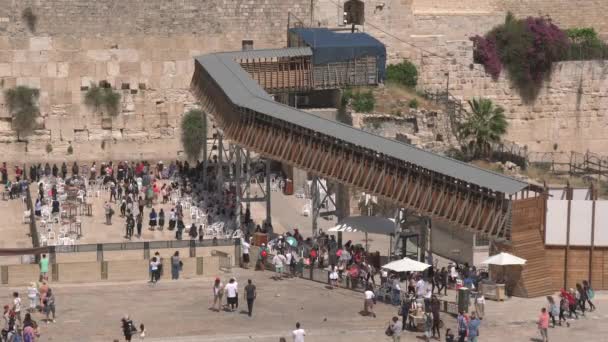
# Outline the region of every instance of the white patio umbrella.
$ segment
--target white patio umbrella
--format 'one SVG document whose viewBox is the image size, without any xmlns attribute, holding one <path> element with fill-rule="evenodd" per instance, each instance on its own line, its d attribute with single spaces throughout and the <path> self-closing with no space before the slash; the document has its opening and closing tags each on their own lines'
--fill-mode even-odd
<svg viewBox="0 0 608 342">
<path fill-rule="evenodd" d="M 502 266 L 502 281 L 505 282 L 506 266 L 515 265 L 525 265 L 526 260 L 505 252 L 502 252 L 489 258 L 482 262 L 482 264 Z"/>
<path fill-rule="evenodd" d="M 406 257 L 402 259 L 391 262 L 381 267 L 382 268 L 390 270 L 397 272 L 421 272 L 432 266 L 425 263 L 414 260 Z"/>
<path fill-rule="evenodd" d="M 489 258 L 482 262 L 482 264 L 493 265 L 505 266 L 510 265 L 524 265 L 526 262 L 526 260 L 505 252 L 502 252 Z"/>
</svg>

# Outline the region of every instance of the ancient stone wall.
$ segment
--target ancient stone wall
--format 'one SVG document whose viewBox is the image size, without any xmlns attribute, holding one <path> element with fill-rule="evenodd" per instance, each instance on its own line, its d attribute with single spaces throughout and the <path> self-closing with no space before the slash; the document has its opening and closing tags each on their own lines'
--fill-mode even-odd
<svg viewBox="0 0 608 342">
<path fill-rule="evenodd" d="M 302 0 L 243 1 L 239 0 L 182 0 L 178 1 L 146 0 L 111 1 L 107 0 L 0 0 L 0 85 L 2 91 L 18 85 L 26 85 L 40 89 L 40 107 L 42 116 L 38 129 L 24 142 L 18 142 L 2 98 L 0 96 L 0 159 L 8 161 L 30 161 L 75 159 L 79 160 L 122 159 L 173 159 L 181 149 L 179 124 L 182 113 L 197 106 L 188 90 L 194 67 L 193 57 L 207 52 L 241 50 L 242 40 L 253 40 L 255 48 L 285 46 L 288 11 L 304 18 L 310 14 L 310 2 Z M 103 80 L 107 81 L 122 94 L 122 113 L 113 118 L 93 112 L 84 105 L 85 87 Z M 37 19 L 34 33 L 30 32 L 21 14 L 26 7 L 31 7 Z M 73 155 L 67 155 L 68 145 L 72 145 Z M 48 144 L 53 148 L 51 153 L 46 152 Z"/>
<path fill-rule="evenodd" d="M 503 22 L 508 10 L 519 17 L 545 15 L 551 17 L 561 28 L 576 27 L 593 27 L 605 37 L 608 32 L 608 21 L 602 15 L 608 11 L 608 1 L 579 0 L 389 0 L 376 2 L 365 1 L 366 22 L 361 28 L 386 43 L 389 63 L 398 62 L 407 57 L 419 66 L 419 89 L 444 91 L 448 86 L 452 94 L 464 100 L 481 96 L 489 97 L 506 108 L 510 126 L 506 139 L 526 145 L 533 151 L 569 151 L 608 153 L 608 137 L 605 133 L 608 126 L 608 118 L 605 113 L 608 104 L 604 95 L 608 86 L 606 82 L 608 67 L 603 62 L 573 62 L 561 63 L 556 66 L 551 78 L 533 104 L 523 103 L 517 91 L 513 89 L 504 74 L 497 82 L 487 76 L 482 66 L 473 64 L 471 37 L 478 34 L 482 35 L 495 26 Z M 321 0 L 315 15 L 315 22 L 331 26 L 343 12 L 333 12 L 345 1 L 331 0 Z M 320 18 L 323 12 L 327 14 L 325 18 Z"/>
</svg>

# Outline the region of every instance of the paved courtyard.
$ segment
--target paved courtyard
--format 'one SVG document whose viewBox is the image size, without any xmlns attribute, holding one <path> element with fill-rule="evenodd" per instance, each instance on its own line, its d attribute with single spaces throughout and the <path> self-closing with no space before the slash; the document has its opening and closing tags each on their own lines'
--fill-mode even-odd
<svg viewBox="0 0 608 342">
<path fill-rule="evenodd" d="M 123 315 L 128 313 L 137 325 L 144 323 L 147 328 L 147 341 L 278 341 L 281 336 L 288 337 L 297 320 L 307 332 L 306 342 L 345 341 L 357 342 L 389 340 L 384 333 L 388 321 L 397 311 L 395 307 L 381 304 L 376 306 L 377 318 L 366 317 L 359 314 L 362 309 L 362 295 L 348 290 L 327 290 L 323 284 L 300 279 L 272 280 L 270 272 L 257 272 L 234 268 L 241 294 L 247 278 L 251 278 L 257 286 L 258 294 L 252 319 L 242 312 L 215 312 L 208 309 L 212 300 L 211 292 L 212 278 L 172 281 L 164 281 L 153 287 L 143 281 L 126 283 L 82 284 L 75 285 L 61 284 L 53 286 L 57 297 L 58 322 L 47 326 L 43 324 L 41 341 L 111 341 L 115 338 L 121 340 L 120 320 Z M 480 341 L 534 341 L 538 336 L 534 323 L 539 309 L 545 302 L 543 298 L 531 299 L 513 298 L 504 302 L 488 302 L 486 309 L 486 317 L 482 324 Z M 550 329 L 551 341 L 602 341 L 608 332 L 608 293 L 597 293 L 596 300 L 598 310 L 577 321 L 572 321 L 571 328 L 561 327 Z M 415 341 L 420 339 L 421 333 L 405 332 L 401 341 Z M 455 327 L 455 319 L 446 315 L 442 315 L 447 327 Z M 10 290 L 23 290 L 3 288 L 4 298 L 8 303 Z M 230 274 L 221 274 L 222 279 L 227 279 Z M 242 302 L 239 311 L 245 309 L 246 304 Z M 34 319 L 42 320 L 37 314 Z"/>
</svg>

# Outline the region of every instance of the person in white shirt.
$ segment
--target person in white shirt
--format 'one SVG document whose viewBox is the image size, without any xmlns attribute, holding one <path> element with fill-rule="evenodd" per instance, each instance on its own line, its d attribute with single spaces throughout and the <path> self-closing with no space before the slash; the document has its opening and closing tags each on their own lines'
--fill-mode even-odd
<svg viewBox="0 0 608 342">
<path fill-rule="evenodd" d="M 282 254 L 278 254 L 273 257 L 273 263 L 275 266 L 275 271 L 276 269 L 278 279 L 282 279 L 283 269 L 284 265 L 286 262 L 286 258 Z"/>
<path fill-rule="evenodd" d="M 329 276 L 330 281 L 331 289 L 333 289 L 337 287 L 337 283 L 339 276 L 337 271 L 337 267 L 334 265 L 333 266 L 332 264 L 331 269 Z"/>
<path fill-rule="evenodd" d="M 228 305 L 230 305 L 230 311 L 234 311 L 237 304 L 238 292 L 238 286 L 234 278 L 231 278 L 229 282 L 225 287 L 225 290 L 227 298 Z"/>
<path fill-rule="evenodd" d="M 426 286 L 425 281 L 421 278 L 423 277 L 419 277 L 415 287 L 417 298 L 423 298 L 425 295 L 426 290 Z"/>
<path fill-rule="evenodd" d="M 375 319 L 376 315 L 373 310 L 375 294 L 373 292 L 371 287 L 368 287 L 366 291 L 364 293 L 364 313 L 367 315 L 371 314 Z"/>
<path fill-rule="evenodd" d="M 243 239 L 242 240 L 242 244 L 243 262 L 243 268 L 248 268 L 250 260 L 249 252 L 250 250 L 250 244 Z"/>
<path fill-rule="evenodd" d="M 13 295 L 14 299 L 13 300 L 13 311 L 15 314 L 15 319 L 20 323 L 22 322 L 21 315 L 21 300 L 19 296 L 18 292 L 14 292 Z"/>
<path fill-rule="evenodd" d="M 476 310 L 477 313 L 479 318 L 483 318 L 485 315 L 485 298 L 481 292 L 480 292 L 477 297 L 475 302 Z"/>
<path fill-rule="evenodd" d="M 306 334 L 305 330 L 301 328 L 301 326 L 299 322 L 297 322 L 296 325 L 296 330 L 292 331 L 293 341 L 294 342 L 305 342 L 304 337 Z"/>
<path fill-rule="evenodd" d="M 30 285 L 27 290 L 27 293 L 29 301 L 29 307 L 28 312 L 33 312 L 37 309 L 36 308 L 39 303 L 38 299 L 39 297 L 39 292 L 37 286 L 35 282 L 31 282 Z"/>
</svg>

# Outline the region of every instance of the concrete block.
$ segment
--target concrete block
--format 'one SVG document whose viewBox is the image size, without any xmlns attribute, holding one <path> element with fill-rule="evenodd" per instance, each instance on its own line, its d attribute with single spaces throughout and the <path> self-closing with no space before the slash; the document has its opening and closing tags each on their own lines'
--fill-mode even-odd
<svg viewBox="0 0 608 342">
<path fill-rule="evenodd" d="M 52 38 L 50 37 L 41 37 L 37 36 L 39 37 L 31 37 L 29 40 L 29 49 L 32 50 L 50 50 L 52 46 Z"/>
<path fill-rule="evenodd" d="M 101 281 L 101 262 L 73 262 L 71 263 L 66 263 L 58 264 L 58 281 L 64 283 L 73 283 L 96 282 Z"/>
<path fill-rule="evenodd" d="M 35 264 L 26 264 L 22 265 L 8 265 L 8 286 L 23 286 L 28 284 L 33 281 L 37 281 L 39 277 L 39 266 Z"/>
<path fill-rule="evenodd" d="M 149 273 L 149 268 L 147 260 L 116 260 L 112 261 L 108 261 L 108 281 L 120 281 L 143 280 L 148 279 Z"/>
<path fill-rule="evenodd" d="M 206 256 L 208 257 L 203 257 L 203 276 L 214 276 L 218 274 L 219 272 L 219 257 L 218 257 Z"/>
</svg>

